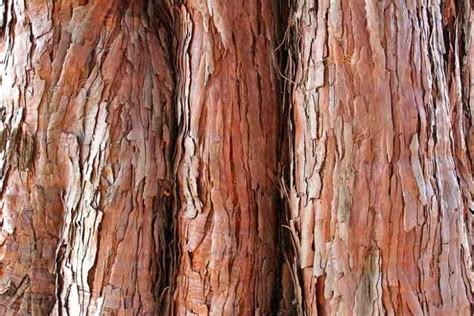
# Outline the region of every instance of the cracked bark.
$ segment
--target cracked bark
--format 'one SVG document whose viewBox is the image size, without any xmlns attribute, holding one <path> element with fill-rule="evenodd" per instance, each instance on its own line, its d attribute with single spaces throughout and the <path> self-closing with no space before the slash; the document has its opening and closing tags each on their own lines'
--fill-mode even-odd
<svg viewBox="0 0 474 316">
<path fill-rule="evenodd" d="M 64 314 L 115 313 L 152 314 L 158 311 L 158 297 L 167 284 L 167 263 L 163 262 L 166 241 L 164 235 L 171 188 L 171 149 L 173 81 L 171 70 L 168 34 L 157 7 L 144 1 L 103 1 L 7 1 L 2 88 L 2 205 L 2 283 L 10 289 L 0 296 L 1 314 Z"/>
<path fill-rule="evenodd" d="M 270 314 L 276 267 L 276 199 L 278 192 L 274 183 L 277 170 L 278 110 L 277 102 L 278 84 L 273 68 L 276 12 L 273 1 L 250 0 L 245 6 L 227 5 L 225 1 L 186 1 L 179 7 L 180 21 L 179 81 L 177 107 L 177 117 L 179 128 L 175 160 L 175 168 L 178 192 L 178 230 L 181 255 L 177 275 L 174 303 L 177 314 L 193 313 L 201 315 L 210 314 Z"/>
<path fill-rule="evenodd" d="M 1 55 L 0 106 L 0 315 L 103 315 L 338 314 L 445 314 L 470 315 L 472 307 L 473 276 L 474 117 L 473 12 L 469 1 L 341 0 L 248 1 L 200 0 L 0 0 Z"/>
<path fill-rule="evenodd" d="M 283 171 L 284 193 L 287 198 L 287 221 L 293 248 L 293 258 L 284 269 L 292 272 L 294 282 L 282 293 L 294 293 L 297 303 L 294 308 L 300 314 L 451 314 L 468 315 L 471 309 L 473 276 L 471 257 L 473 193 L 472 168 L 472 100 L 469 94 L 469 61 L 473 53 L 468 51 L 469 23 L 472 16 L 470 3 L 462 1 L 429 2 L 399 1 L 349 1 L 295 1 L 290 14 L 286 40 L 289 56 L 287 66 L 288 74 L 287 167 Z M 282 299 L 283 308 L 290 308 Z"/>
</svg>

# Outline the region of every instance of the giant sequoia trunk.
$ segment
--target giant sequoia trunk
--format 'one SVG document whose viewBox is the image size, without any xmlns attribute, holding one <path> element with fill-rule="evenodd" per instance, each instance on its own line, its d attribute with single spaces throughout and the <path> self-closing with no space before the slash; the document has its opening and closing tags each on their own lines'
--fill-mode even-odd
<svg viewBox="0 0 474 316">
<path fill-rule="evenodd" d="M 396 314 L 471 314 L 474 282 L 472 220 L 474 188 L 474 82 L 472 12 L 469 1 L 260 0 L 239 1 L 219 0 L 4 0 L 0 2 L 2 65 L 0 112 L 0 314 L 10 315 L 160 315 L 339 314 L 343 315 Z"/>
</svg>

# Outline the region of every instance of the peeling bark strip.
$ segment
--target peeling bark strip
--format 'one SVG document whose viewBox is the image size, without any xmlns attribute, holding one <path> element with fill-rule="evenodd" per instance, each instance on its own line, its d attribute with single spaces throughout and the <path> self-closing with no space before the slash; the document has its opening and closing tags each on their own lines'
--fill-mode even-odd
<svg viewBox="0 0 474 316">
<path fill-rule="evenodd" d="M 341 314 L 345 315 L 398 314 L 470 314 L 473 280 L 469 230 L 472 235 L 473 183 L 473 133 L 472 93 L 469 103 L 469 60 L 474 55 L 464 46 L 469 36 L 468 21 L 473 18 L 469 1 L 406 1 L 314 0 L 293 2 L 287 34 L 288 64 L 288 142 L 289 158 L 283 175 L 288 209 L 288 224 L 294 245 L 293 253 L 296 258 L 285 269 L 293 272 L 298 314 Z"/>
<path fill-rule="evenodd" d="M 173 87 L 166 31 L 158 12 L 158 7 L 147 1 L 6 1 L 7 14 L 2 85 L 2 112 L 0 165 L 2 188 L 1 274 L 0 314 L 45 314 L 52 313 L 76 315 L 99 313 L 153 314 L 158 312 L 159 297 L 167 285 L 167 263 L 163 262 L 165 243 L 165 213 L 169 206 L 171 171 L 171 122 Z"/>
<path fill-rule="evenodd" d="M 273 1 L 250 0 L 244 5 L 223 1 L 186 1 L 178 7 L 180 18 L 179 68 L 177 114 L 179 129 L 175 161 L 179 200 L 178 222 L 181 256 L 177 276 L 174 304 L 177 314 L 193 313 L 201 315 L 212 314 L 268 314 L 275 307 L 271 306 L 276 267 L 276 201 L 277 191 L 272 176 L 276 175 L 277 163 L 278 119 L 277 84 L 273 66 L 273 54 L 276 13 Z"/>
</svg>

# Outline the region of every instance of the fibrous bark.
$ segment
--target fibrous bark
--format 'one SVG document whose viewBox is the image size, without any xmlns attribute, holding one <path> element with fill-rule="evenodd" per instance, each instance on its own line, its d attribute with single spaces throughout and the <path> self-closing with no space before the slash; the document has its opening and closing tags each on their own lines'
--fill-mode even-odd
<svg viewBox="0 0 474 316">
<path fill-rule="evenodd" d="M 339 1 L 296 1 L 292 6 L 287 34 L 289 56 L 287 65 L 288 115 L 288 162 L 283 174 L 287 199 L 287 220 L 294 251 L 287 270 L 292 272 L 298 313 L 315 314 L 319 313 L 364 315 L 375 314 L 469 314 L 472 300 L 471 289 L 473 278 L 469 239 L 470 209 L 473 205 L 472 156 L 472 116 L 466 113 L 469 89 L 465 65 L 468 54 L 464 45 L 468 35 L 469 4 L 463 1 Z"/>
<path fill-rule="evenodd" d="M 156 313 L 158 306 L 155 296 L 159 296 L 167 274 L 164 258 L 166 210 L 171 192 L 170 138 L 173 89 L 168 38 L 157 8 L 146 1 L 105 1 L 7 1 L 6 6 L 5 46 L 2 109 L 3 116 L 1 173 L 2 195 L 2 266 L 0 306 L 2 313 L 39 314 L 55 313 L 76 315 L 97 312 L 124 312 L 132 314 Z"/>
<path fill-rule="evenodd" d="M 271 303 L 274 290 L 276 265 L 276 205 L 277 189 L 274 183 L 277 170 L 278 111 L 277 94 L 277 82 L 273 66 L 274 60 L 273 51 L 275 35 L 276 12 L 273 1 L 251 0 L 242 5 L 230 4 L 225 1 L 186 1 L 179 7 L 180 39 L 178 55 L 179 77 L 177 108 L 178 135 L 175 160 L 178 194 L 178 232 L 181 256 L 176 279 L 175 306 L 177 314 L 193 313 L 201 315 L 210 314 L 242 314 L 255 313 L 268 314 L 272 309 Z"/>
<path fill-rule="evenodd" d="M 472 259 L 474 196 L 474 121 L 473 11 L 468 0 L 290 0 L 206 0 L 0 0 L 0 314 L 10 315 L 186 315 L 269 314 L 294 315 L 445 314 L 467 315 L 472 313 L 474 278 Z"/>
</svg>

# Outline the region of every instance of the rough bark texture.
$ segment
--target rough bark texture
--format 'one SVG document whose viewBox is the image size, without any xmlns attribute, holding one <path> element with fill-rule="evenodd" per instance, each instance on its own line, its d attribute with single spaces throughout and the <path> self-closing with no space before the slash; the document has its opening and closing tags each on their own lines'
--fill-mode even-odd
<svg viewBox="0 0 474 316">
<path fill-rule="evenodd" d="M 77 315 L 84 313 L 124 311 L 128 314 L 156 314 L 157 306 L 154 294 L 159 294 L 162 279 L 167 275 L 163 261 L 165 209 L 171 194 L 170 129 L 173 88 L 167 38 L 154 6 L 144 1 L 104 1 L 8 1 L 6 5 L 5 48 L 2 105 L 3 120 L 1 133 L 2 239 L 1 313 L 48 314 L 54 305 L 53 313 Z"/>
<path fill-rule="evenodd" d="M 474 250 L 474 84 L 473 11 L 469 0 L 287 0 L 61 0 L 0 0 L 1 55 L 0 106 L 0 315 L 266 315 L 278 313 L 282 315 L 381 315 L 471 315 L 474 274 L 471 254 Z"/>
<path fill-rule="evenodd" d="M 278 113 L 277 94 L 277 83 L 273 68 L 273 50 L 276 11 L 272 1 L 250 0 L 243 5 L 229 4 L 224 1 L 186 1 L 180 8 L 179 80 L 177 107 L 177 117 L 179 128 L 175 161 L 179 200 L 178 209 L 178 230 L 181 258 L 177 274 L 177 285 L 174 302 L 177 314 L 193 313 L 201 315 L 209 314 L 268 314 L 272 308 L 271 303 L 276 271 L 276 206 L 277 188 L 274 183 L 277 170 Z"/>
<path fill-rule="evenodd" d="M 288 165 L 284 173 L 285 192 L 288 200 L 288 226 L 294 246 L 294 255 L 285 269 L 292 272 L 298 313 L 358 315 L 385 314 L 469 314 L 472 297 L 471 289 L 473 278 L 469 237 L 474 190 L 472 178 L 472 104 L 469 100 L 467 58 L 473 58 L 466 49 L 469 32 L 467 23 L 471 9 L 467 1 L 369 1 L 351 0 L 337 1 L 321 0 L 317 1 L 297 1 L 292 5 L 287 34 L 289 57 L 287 67 L 288 107 Z"/>
</svg>

